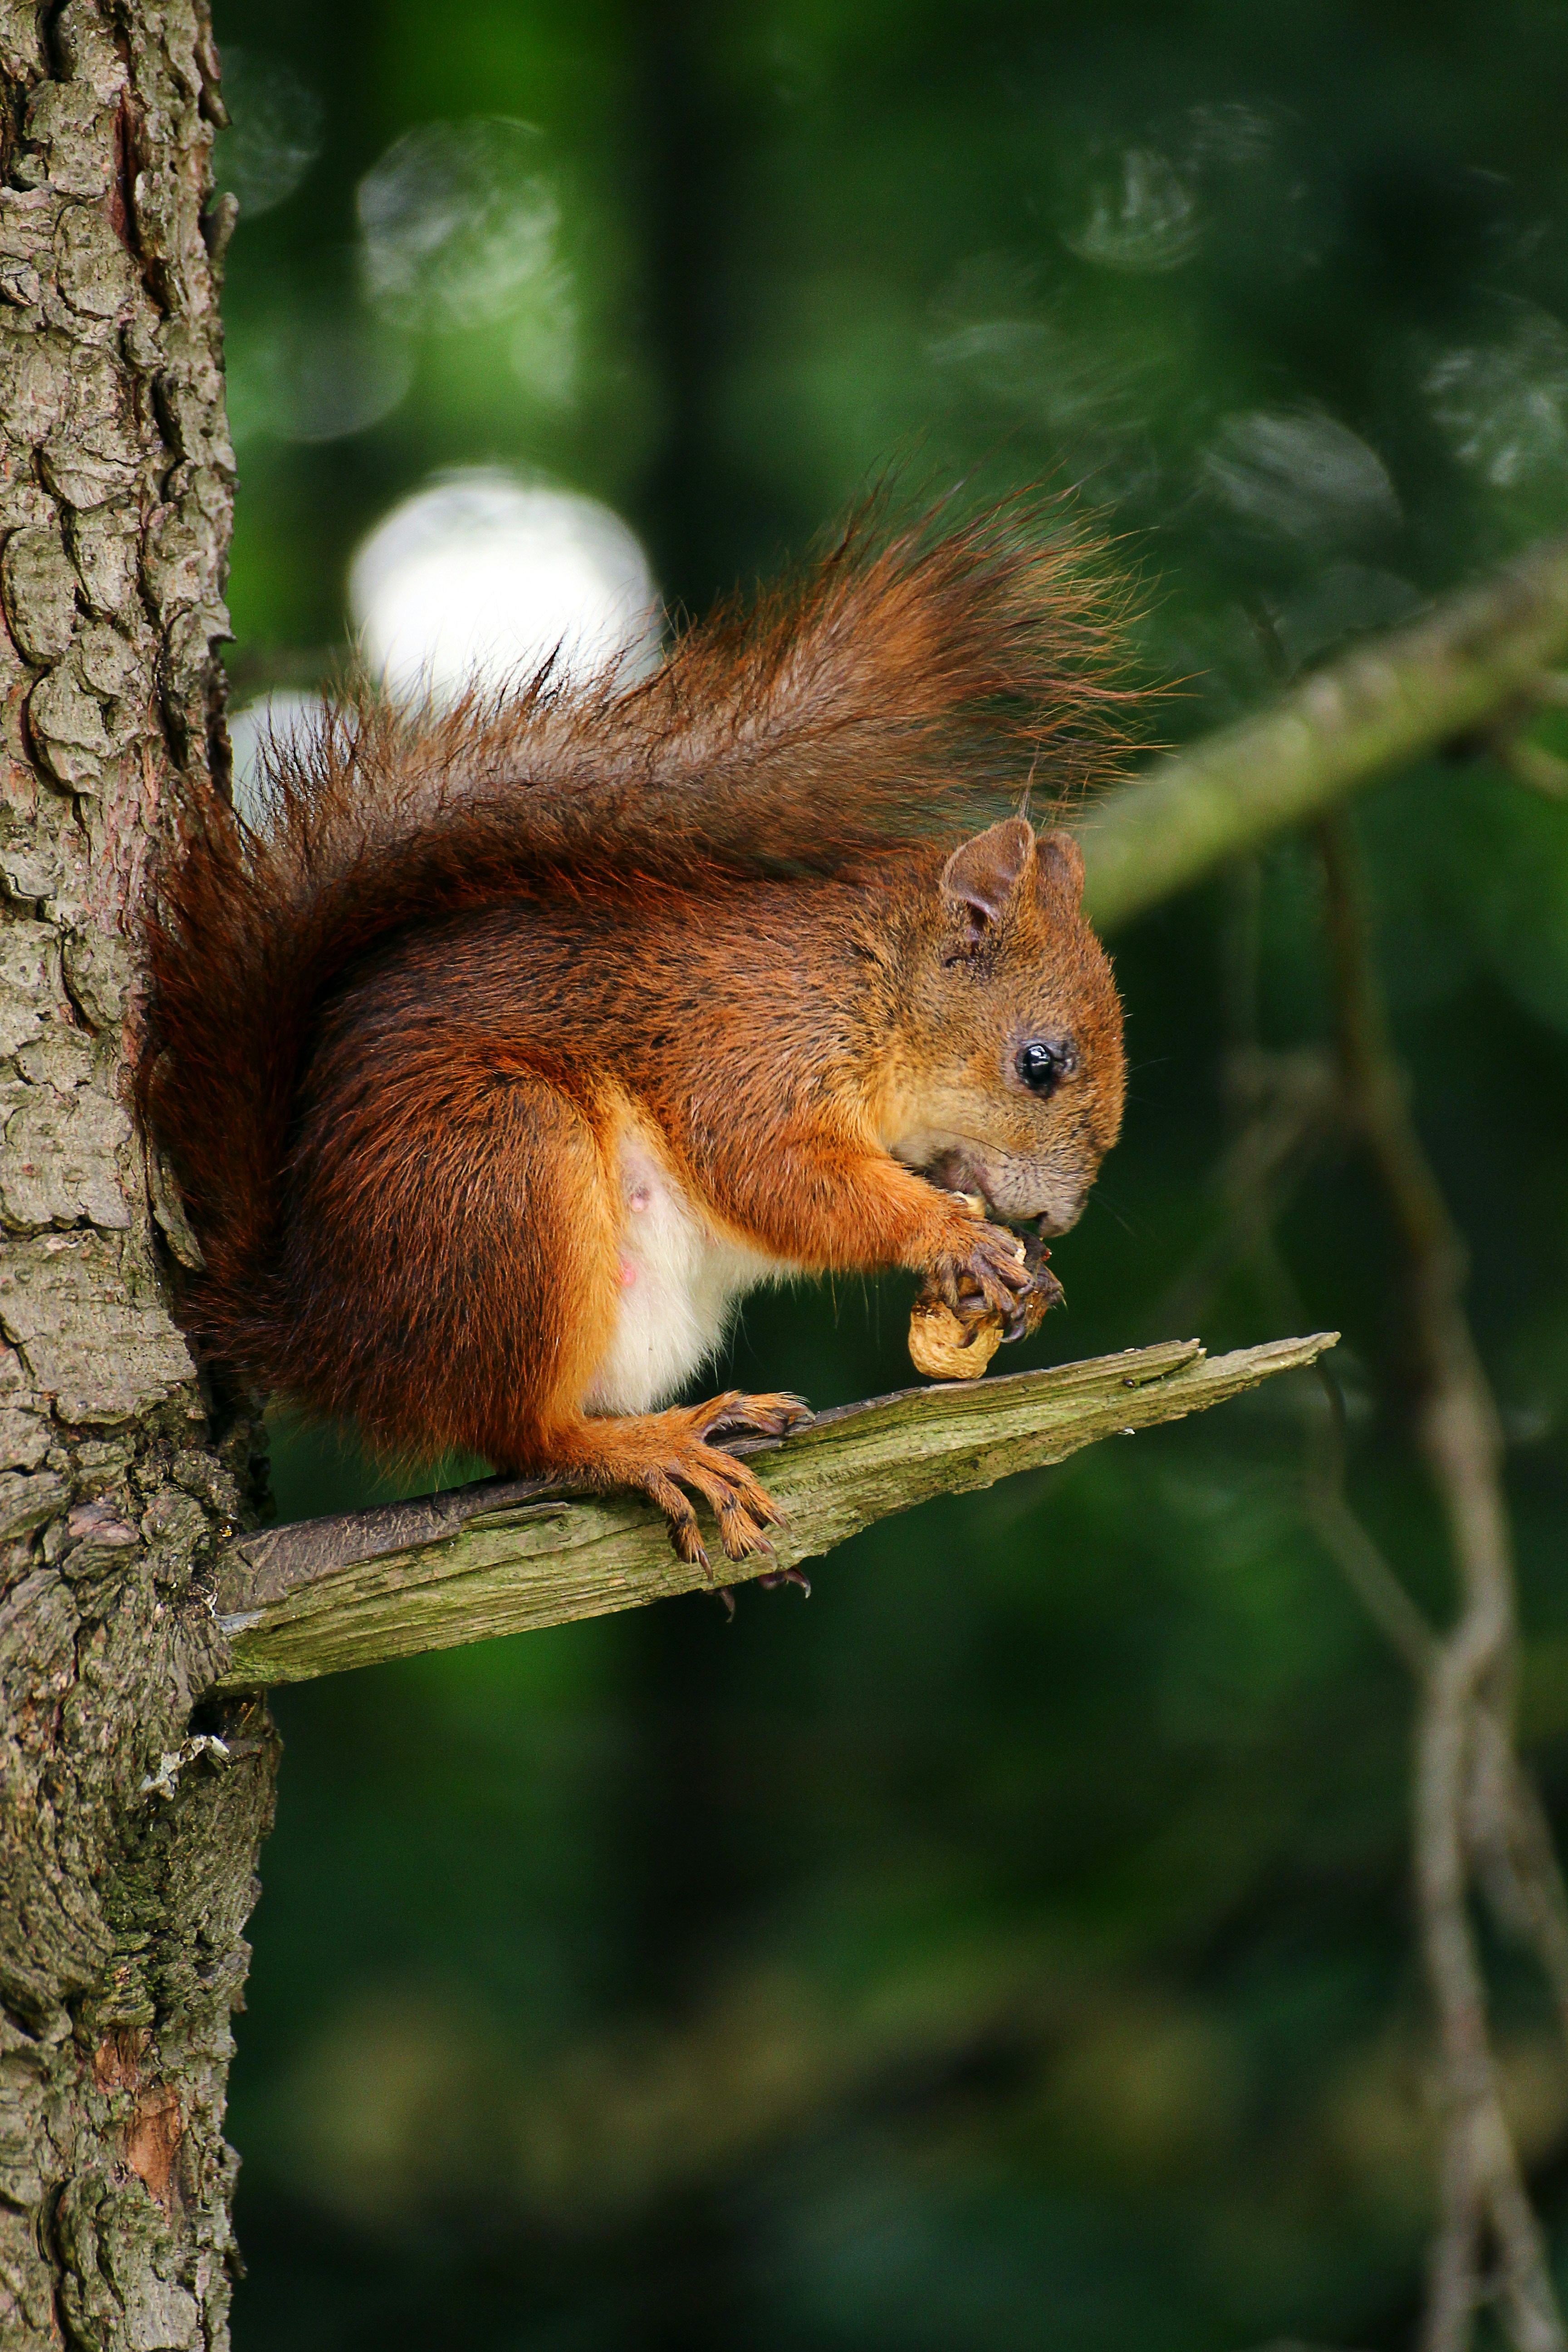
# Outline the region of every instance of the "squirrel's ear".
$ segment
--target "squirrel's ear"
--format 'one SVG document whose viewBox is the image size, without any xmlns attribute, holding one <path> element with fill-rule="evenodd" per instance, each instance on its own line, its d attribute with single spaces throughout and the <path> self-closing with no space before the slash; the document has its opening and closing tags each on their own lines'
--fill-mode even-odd
<svg viewBox="0 0 1568 2352">
<path fill-rule="evenodd" d="M 1016 817 L 1000 822 L 961 845 L 948 860 L 940 881 L 943 901 L 956 917 L 965 946 L 974 947 L 1000 922 L 1026 884 L 1033 879 L 1036 865 L 1036 838 L 1026 819 Z"/>
<path fill-rule="evenodd" d="M 1068 892 L 1075 904 L 1081 901 L 1085 877 L 1084 859 L 1079 843 L 1071 834 L 1061 830 L 1054 830 L 1039 837 L 1037 847 L 1042 879 L 1047 877 Z"/>
</svg>

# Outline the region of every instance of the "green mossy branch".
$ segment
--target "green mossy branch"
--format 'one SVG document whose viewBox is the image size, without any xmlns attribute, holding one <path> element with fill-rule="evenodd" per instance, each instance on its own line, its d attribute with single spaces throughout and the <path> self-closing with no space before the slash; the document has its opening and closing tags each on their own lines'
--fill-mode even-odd
<svg viewBox="0 0 1568 2352">
<path fill-rule="evenodd" d="M 218 1688 L 233 1690 L 291 1680 L 621 1610 L 704 1587 L 710 1580 L 673 1556 L 660 1515 L 635 1498 L 572 1499 L 545 1482 L 494 1479 L 408 1504 L 290 1526 L 238 1541 L 226 1556 L 215 1601 L 220 1629 L 232 1646 Z M 1207 1359 L 1197 1341 L 1173 1342 L 1003 1379 L 917 1389 L 825 1414 L 807 1431 L 767 1450 L 766 1484 L 787 1515 L 772 1559 L 718 1564 L 713 1580 L 732 1583 L 819 1556 L 876 1520 L 939 1494 L 983 1488 L 1011 1474 L 1059 1462 L 1088 1444 L 1201 1411 L 1277 1374 L 1311 1363 L 1338 1336 L 1320 1333 Z"/>
<path fill-rule="evenodd" d="M 1367 641 L 1310 676 L 1277 703 L 1202 740 L 1108 794 L 1079 821 L 1087 866 L 1086 907 L 1097 928 L 1111 930 L 1281 832 L 1316 817 L 1354 792 L 1445 748 L 1502 734 L 1531 710 L 1547 674 L 1568 659 L 1568 541 L 1543 542 L 1488 580 L 1444 599 L 1410 625 Z"/>
</svg>

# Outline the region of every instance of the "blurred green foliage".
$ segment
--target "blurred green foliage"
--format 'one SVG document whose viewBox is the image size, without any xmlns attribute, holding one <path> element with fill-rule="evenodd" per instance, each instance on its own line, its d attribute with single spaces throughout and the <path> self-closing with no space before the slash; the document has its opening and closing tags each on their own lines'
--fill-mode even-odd
<svg viewBox="0 0 1568 2352">
<path fill-rule="evenodd" d="M 232 2089 L 247 2276 L 235 2309 L 239 2352 L 464 2347 L 1219 2352 L 1278 2339 L 1402 2347 L 1417 2311 L 1435 2144 L 1407 1885 L 1408 1690 L 1302 1522 L 1299 1397 L 1268 1391 L 1203 1421 L 877 1529 L 820 1567 L 814 1600 L 745 1593 L 734 1629 L 699 1601 L 282 1693 L 287 1757 Z M 235 118 L 217 172 L 243 198 L 226 299 L 241 490 L 231 593 L 240 689 L 296 676 L 342 640 L 348 556 L 386 506 L 446 465 L 497 462 L 605 498 L 643 534 L 667 594 L 694 606 L 805 542 L 892 465 L 910 487 L 1081 482 L 1143 583 L 1141 662 L 1189 682 L 1157 723 L 1184 736 L 1531 537 L 1568 525 L 1568 16 L 1546 1 L 1068 6 L 768 0 L 752 8 L 550 0 L 217 0 Z M 1549 1800 L 1568 1815 L 1568 818 L 1478 761 L 1405 776 L 1362 810 L 1382 961 L 1423 1130 L 1473 1252 L 1475 1321 L 1507 1418 L 1527 1637 L 1522 1719 Z M 1395 1252 L 1378 1196 L 1353 1157 L 1321 1157 L 1281 1214 L 1285 1283 L 1246 1260 L 1205 1291 L 1186 1278 L 1226 1232 L 1224 1057 L 1235 1044 L 1312 1047 L 1327 1032 L 1315 862 L 1291 842 L 1117 941 L 1135 1072 L 1127 1134 L 1058 1263 L 1069 1296 L 1033 1352 L 1075 1356 L 1167 1334 L 1178 1304 L 1211 1345 L 1342 1326 L 1356 1504 L 1426 1606 L 1451 1601 L 1438 1517 L 1412 1451 Z M 833 1402 L 903 1383 L 906 1291 L 897 1284 L 757 1301 L 732 1347 L 733 1377 Z M 1491 1953 L 1511 2112 L 1568 2273 L 1568 2076 L 1530 1969 Z M 289 1517 L 363 1500 L 374 1484 L 349 1445 L 280 1426 L 274 1483 Z"/>
</svg>

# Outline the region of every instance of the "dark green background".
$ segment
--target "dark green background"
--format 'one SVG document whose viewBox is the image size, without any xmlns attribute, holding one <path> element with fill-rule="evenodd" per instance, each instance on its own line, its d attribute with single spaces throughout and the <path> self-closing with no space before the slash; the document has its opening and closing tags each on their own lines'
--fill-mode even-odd
<svg viewBox="0 0 1568 2352">
<path fill-rule="evenodd" d="M 1219 2352 L 1287 2337 L 1371 2349 L 1410 2342 L 1430 2213 L 1433 2130 L 1407 1881 L 1408 1690 L 1302 1520 L 1300 1394 L 1279 1385 L 1205 1419 L 879 1528 L 820 1566 L 812 1600 L 744 1592 L 734 1628 L 701 1600 L 281 1693 L 286 1759 L 234 2075 L 230 2133 L 243 2152 L 238 2352 L 425 2347 Z M 288 200 L 241 220 L 226 298 L 242 478 L 231 594 L 238 698 L 342 646 L 346 560 L 370 522 L 440 466 L 498 460 L 608 499 L 644 537 L 666 595 L 694 607 L 805 544 L 891 466 L 913 488 L 1083 481 L 1143 583 L 1137 660 L 1186 684 L 1155 724 L 1178 739 L 1258 700 L 1294 668 L 1568 518 L 1568 20 L 1560 5 L 963 6 L 851 0 L 707 8 L 508 0 L 218 0 L 219 42 L 244 53 L 219 184 L 254 184 L 266 117 L 320 152 Z M 1524 1729 L 1548 1796 L 1568 1813 L 1568 817 L 1478 761 L 1421 769 L 1361 809 L 1382 963 L 1424 1133 L 1474 1254 L 1473 1311 L 1509 1429 L 1526 1632 Z M 1394 1239 L 1361 1165 L 1325 1150 L 1281 1218 L 1285 1276 L 1246 1264 L 1206 1291 L 1180 1286 L 1225 1223 L 1223 1062 L 1236 1043 L 1314 1046 L 1327 1033 L 1317 873 L 1310 845 L 1289 843 L 1116 940 L 1134 1073 L 1126 1136 L 1057 1263 L 1069 1297 L 1031 1350 L 1042 1361 L 1196 1328 L 1210 1346 L 1342 1326 L 1355 1501 L 1426 1606 L 1451 1601 L 1438 1517 L 1413 1453 Z M 487 114 L 528 121 L 561 212 L 555 298 L 572 317 L 570 380 L 529 372 L 529 289 L 498 320 L 387 329 L 354 306 L 355 185 L 410 126 Z M 733 1346 L 734 1377 L 831 1402 L 903 1383 L 907 1285 L 759 1299 Z M 1498 2030 L 1521 2140 L 1568 2278 L 1568 2074 L 1529 1967 L 1497 1948 Z M 279 387 L 329 314 L 410 389 L 361 432 L 309 442 Z M 352 1450 L 280 1428 L 274 1482 L 286 1516 L 364 1497 Z"/>
</svg>

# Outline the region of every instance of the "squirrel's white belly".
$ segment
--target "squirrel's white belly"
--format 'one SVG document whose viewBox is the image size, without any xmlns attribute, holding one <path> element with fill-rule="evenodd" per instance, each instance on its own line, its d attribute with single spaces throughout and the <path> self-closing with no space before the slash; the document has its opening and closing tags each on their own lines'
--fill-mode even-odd
<svg viewBox="0 0 1568 2352">
<path fill-rule="evenodd" d="M 794 1268 L 717 1233 L 646 1139 L 633 1132 L 621 1144 L 623 1219 L 619 1245 L 619 1307 L 613 1337 L 584 1400 L 584 1409 L 594 1415 L 645 1412 L 669 1402 L 725 1339 L 740 1298 L 763 1282 L 786 1277 Z"/>
</svg>

